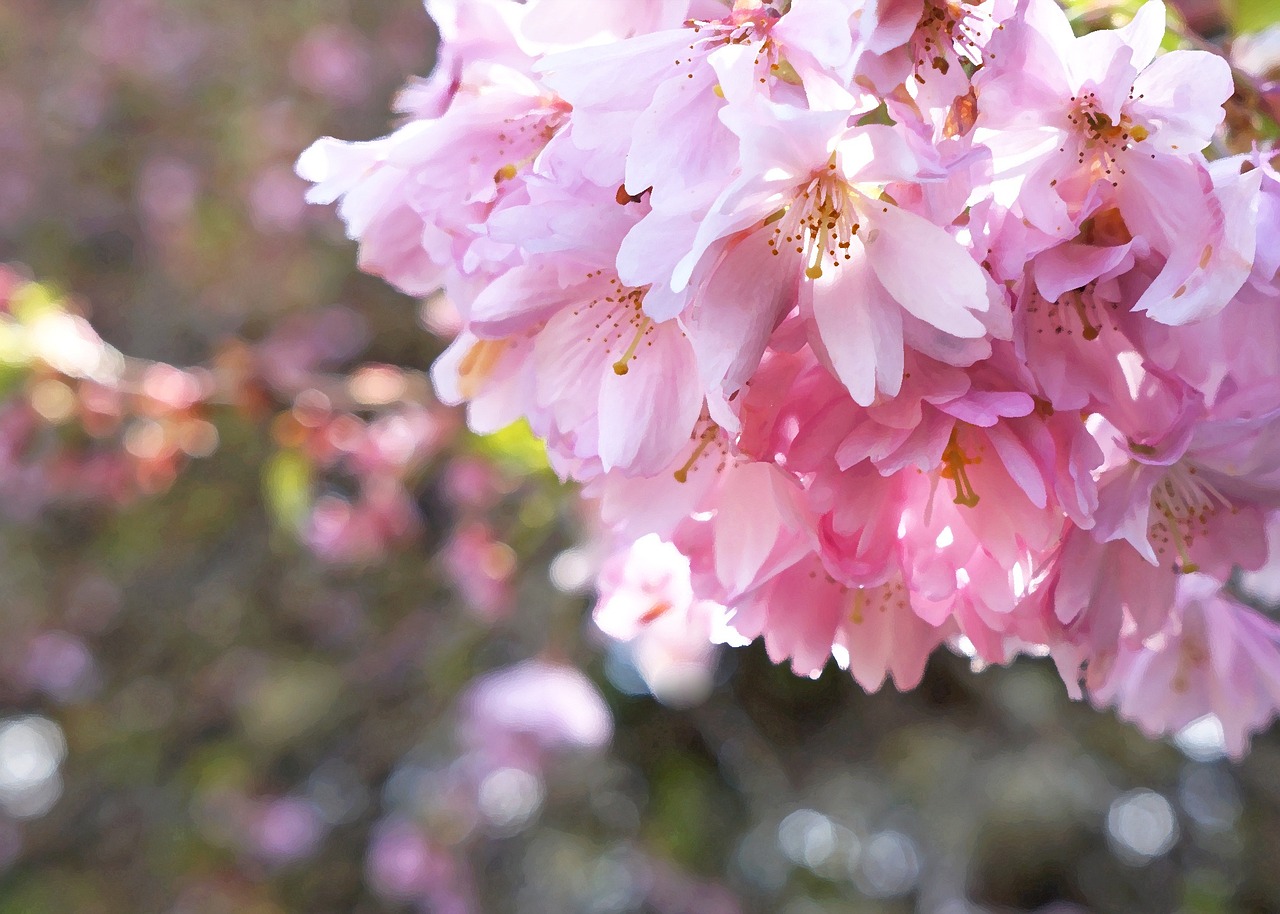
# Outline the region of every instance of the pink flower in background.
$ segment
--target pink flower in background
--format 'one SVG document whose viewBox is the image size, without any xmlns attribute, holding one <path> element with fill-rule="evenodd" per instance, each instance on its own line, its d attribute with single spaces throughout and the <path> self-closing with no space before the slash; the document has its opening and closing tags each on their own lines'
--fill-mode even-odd
<svg viewBox="0 0 1280 914">
<path fill-rule="evenodd" d="M 304 800 L 285 796 L 263 804 L 251 825 L 258 854 L 272 864 L 283 865 L 308 857 L 315 852 L 324 834 L 324 825 L 313 805 Z"/>
<path fill-rule="evenodd" d="M 614 725 L 608 708 L 593 684 L 574 667 L 534 659 L 489 674 L 472 683 L 461 700 L 460 741 L 481 756 L 489 766 L 541 769 L 544 758 L 560 750 L 598 750 L 609 743 Z"/>
<path fill-rule="evenodd" d="M 515 570 L 515 556 L 510 547 L 495 538 L 492 530 L 480 522 L 467 525 L 456 531 L 442 550 L 441 558 L 447 576 L 459 593 L 465 604 L 480 618 L 492 620 L 505 616 L 510 610 L 513 598 L 512 580 Z"/>
<path fill-rule="evenodd" d="M 332 26 L 320 26 L 305 35 L 290 57 L 290 72 L 299 83 L 339 103 L 354 104 L 363 100 L 370 88 L 370 54 L 357 31 Z"/>
<path fill-rule="evenodd" d="M 1273 24 L 1254 35 L 1240 35 L 1231 45 L 1230 58 L 1235 65 L 1258 80 L 1258 87 L 1263 101 L 1273 118 L 1280 117 L 1280 25 Z"/>
<path fill-rule="evenodd" d="M 83 640 L 71 633 L 59 631 L 46 631 L 36 635 L 26 647 L 26 661 L 22 676 L 30 686 L 48 695 L 57 701 L 67 703 L 82 700 L 97 691 L 101 684 L 96 662 Z"/>
<path fill-rule="evenodd" d="M 394 901 L 419 903 L 434 912 L 445 914 L 469 914 L 477 910 L 470 875 L 466 866 L 447 849 L 432 841 L 410 822 L 399 819 L 390 819 L 381 823 L 374 833 L 365 862 L 366 873 L 375 891 Z"/>
</svg>

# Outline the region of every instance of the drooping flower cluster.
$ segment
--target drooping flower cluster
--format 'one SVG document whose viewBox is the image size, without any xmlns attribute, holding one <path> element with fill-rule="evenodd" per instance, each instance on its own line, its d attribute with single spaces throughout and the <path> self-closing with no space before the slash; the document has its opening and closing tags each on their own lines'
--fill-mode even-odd
<svg viewBox="0 0 1280 914">
<path fill-rule="evenodd" d="M 815 676 L 833 655 L 866 688 L 915 686 L 939 644 L 961 644 L 984 663 L 1051 654 L 1073 695 L 1082 687 L 1155 733 L 1216 713 L 1238 754 L 1280 705 L 1280 625 L 1222 592 L 1233 570 L 1263 567 L 1267 516 L 1280 507 L 1280 179 L 1265 153 L 1208 158 L 1234 87 L 1228 63 L 1206 50 L 1163 51 L 1165 7 L 1151 0 L 1125 25 L 1078 35 L 1053 0 L 652 0 L 591 4 L 552 0 L 427 0 L 445 43 L 434 74 L 401 95 L 405 125 L 372 143 L 319 140 L 298 162 L 315 202 L 336 202 L 365 268 L 413 295 L 445 288 L 464 326 L 432 374 L 444 400 L 468 403 L 471 426 L 483 432 L 527 419 L 562 476 L 583 483 L 624 552 L 635 542 L 652 559 L 656 537 L 687 560 L 690 585 L 656 584 L 652 606 L 635 606 L 648 587 L 618 573 L 605 602 L 633 628 L 696 605 L 703 628 L 763 638 L 771 656 Z"/>
</svg>

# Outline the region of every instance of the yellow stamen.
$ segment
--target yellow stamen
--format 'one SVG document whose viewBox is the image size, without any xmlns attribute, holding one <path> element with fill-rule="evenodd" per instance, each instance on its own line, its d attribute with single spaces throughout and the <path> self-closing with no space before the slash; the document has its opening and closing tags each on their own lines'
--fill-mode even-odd
<svg viewBox="0 0 1280 914">
<path fill-rule="evenodd" d="M 770 68 L 774 77 L 783 82 L 796 86 L 804 85 L 802 79 L 798 72 L 790 62 L 785 59 L 781 59 Z"/>
<path fill-rule="evenodd" d="M 634 356 L 645 334 L 653 322 L 647 315 L 642 320 L 638 327 L 634 337 L 625 353 L 613 365 L 614 373 L 622 377 L 629 372 L 628 363 Z"/>
<path fill-rule="evenodd" d="M 715 438 L 719 427 L 713 424 L 707 430 L 702 433 L 700 441 L 684 465 L 674 472 L 674 477 L 677 482 L 682 484 L 687 482 L 689 472 L 702 454 Z"/>
<path fill-rule="evenodd" d="M 1091 323 L 1089 317 L 1083 295 L 1078 293 L 1074 294 L 1072 303 L 1082 325 L 1082 335 L 1085 340 L 1090 341 L 1097 339 L 1100 334 L 1100 326 Z"/>
<path fill-rule="evenodd" d="M 940 473 L 940 477 L 952 480 L 955 488 L 954 504 L 972 508 L 976 506 L 980 499 L 967 475 L 966 465 L 976 464 L 977 460 L 966 456 L 957 441 L 958 428 L 953 430 L 942 456 L 944 466 Z"/>
<path fill-rule="evenodd" d="M 1207 532 L 1210 519 L 1221 508 L 1232 508 L 1231 503 L 1191 465 L 1175 464 L 1168 468 L 1163 478 L 1152 491 L 1152 506 L 1157 516 L 1148 532 L 1158 553 L 1171 543 L 1177 554 L 1178 564 L 1174 566 L 1174 572 L 1187 574 L 1197 572 L 1200 566 L 1190 557 L 1190 551 L 1197 537 Z"/>
</svg>

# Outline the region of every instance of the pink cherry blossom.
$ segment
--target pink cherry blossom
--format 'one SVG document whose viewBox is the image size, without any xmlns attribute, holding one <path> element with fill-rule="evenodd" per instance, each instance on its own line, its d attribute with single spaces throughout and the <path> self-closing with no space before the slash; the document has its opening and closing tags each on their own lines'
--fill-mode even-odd
<svg viewBox="0 0 1280 914">
<path fill-rule="evenodd" d="M 461 717 L 458 728 L 460 741 L 494 768 L 505 766 L 539 770 L 545 756 L 558 751 L 599 749 L 607 744 L 612 735 L 612 716 L 593 683 L 573 667 L 547 661 L 533 660 L 490 673 L 473 682 L 461 699 Z"/>
<path fill-rule="evenodd" d="M 387 137 L 358 145 L 321 139 L 298 162 L 315 202 L 335 201 L 366 267 L 415 295 L 445 289 L 457 315 L 431 377 L 443 402 L 463 405 L 477 433 L 524 421 L 544 443 L 553 470 L 581 484 L 613 555 L 602 571 L 596 617 L 661 699 L 709 689 L 713 644 L 762 639 L 771 659 L 815 676 L 833 659 L 866 688 L 916 685 L 933 650 L 950 644 L 981 664 L 1050 656 L 1073 698 L 1088 693 L 1156 734 L 1216 713 L 1237 755 L 1276 710 L 1274 624 L 1221 592 L 1221 582 L 1268 569 L 1264 531 L 1280 510 L 1280 181 L 1267 146 L 1245 155 L 1223 116 L 1235 89 L 1229 64 L 1211 51 L 1167 47 L 1165 7 L 1152 0 L 1115 28 L 1070 19 L 1053 0 L 790 0 L 650 0 L 628 4 L 431 0 L 445 44 L 435 73 L 400 96 L 409 121 Z M 469 566 L 480 536 L 453 546 L 460 582 Z M 376 446 L 359 457 L 381 467 L 390 457 Z"/>
<path fill-rule="evenodd" d="M 893 182 L 918 180 L 928 167 L 914 152 L 906 135 L 881 126 L 847 128 L 845 112 L 797 111 L 755 97 L 727 109 L 721 117 L 743 140 L 742 175 L 723 192 L 697 230 L 689 251 L 670 278 L 677 292 L 698 276 L 706 291 L 694 301 L 700 328 L 741 327 L 742 320 L 719 320 L 723 311 L 744 306 L 759 308 L 765 329 L 782 318 L 791 305 L 790 295 L 743 302 L 735 293 L 745 286 L 760 295 L 796 288 L 794 301 L 810 319 L 812 343 L 859 404 L 870 405 L 878 392 L 890 397 L 898 392 L 907 340 L 930 356 L 965 364 L 989 353 L 989 347 L 956 347 L 951 340 L 982 340 L 990 330 L 981 317 L 1000 306 L 992 283 L 959 242 L 941 227 L 881 197 Z M 929 283 L 921 266 L 927 262 L 947 273 L 947 283 Z M 709 344 L 718 348 L 741 346 L 743 341 L 720 337 Z"/>
<path fill-rule="evenodd" d="M 1226 61 L 1205 51 L 1177 51 L 1155 58 L 1164 30 L 1164 6 L 1157 0 L 1146 3 L 1127 27 L 1075 37 L 1063 11 L 1051 0 L 1023 0 L 1016 15 L 990 44 L 999 54 L 974 82 L 984 100 L 974 137 L 991 151 L 996 180 L 993 184 L 996 200 L 1021 212 L 1024 219 L 1047 234 L 1065 240 L 1075 237 L 1085 220 L 1114 202 L 1129 234 L 1142 236 L 1166 261 L 1131 307 L 1167 324 L 1181 324 L 1219 311 L 1244 281 L 1254 253 L 1248 189 L 1241 188 L 1239 202 L 1231 190 L 1218 191 L 1202 154 L 1224 116 L 1223 105 L 1234 90 Z"/>
<path fill-rule="evenodd" d="M 439 117 L 414 120 L 385 138 L 363 143 L 345 143 L 327 137 L 316 142 L 298 159 L 298 174 L 317 185 L 307 195 L 311 203 L 330 203 L 340 199 L 339 211 L 350 237 L 361 241 L 361 266 L 412 294 L 426 294 L 444 285 L 453 286 L 474 269 L 467 261 L 469 248 L 484 236 L 476 229 L 496 203 L 518 185 L 517 177 L 540 152 L 563 119 L 566 107 L 514 69 L 494 68 L 485 85 L 466 95 L 459 94 Z"/>
<path fill-rule="evenodd" d="M 689 560 L 672 545 L 651 534 L 632 542 L 626 552 L 615 556 L 602 569 L 598 583 L 600 598 L 593 615 L 597 624 L 610 637 L 630 644 L 633 663 L 654 695 L 666 703 L 680 706 L 696 704 L 710 693 L 716 668 L 716 643 L 744 644 L 748 642 L 726 625 L 724 606 L 694 598 L 690 576 Z"/>
<path fill-rule="evenodd" d="M 788 659 L 798 675 L 817 676 L 834 653 L 839 664 L 848 668 L 858 682 L 869 691 L 876 691 L 889 676 L 900 690 L 912 689 L 921 679 L 928 656 L 950 633 L 927 622 L 911 609 L 912 594 L 902 576 L 894 576 L 880 584 L 862 587 L 847 587 L 830 576 L 817 556 L 810 556 L 775 577 L 747 600 L 740 601 L 729 620 L 733 628 L 750 638 L 762 634 L 770 655 L 776 661 Z M 802 613 L 793 610 L 798 606 L 806 607 Z"/>
<path fill-rule="evenodd" d="M 1238 759 L 1247 752 L 1250 736 L 1267 726 L 1280 710 L 1280 625 L 1224 594 L 1220 580 L 1197 574 L 1181 578 L 1168 626 L 1142 643 L 1122 645 L 1111 661 L 1090 668 L 1087 684 L 1091 700 L 1098 706 L 1114 706 L 1118 715 L 1137 724 L 1148 736 L 1170 735 L 1210 713 L 1220 721 L 1229 755 Z"/>
</svg>

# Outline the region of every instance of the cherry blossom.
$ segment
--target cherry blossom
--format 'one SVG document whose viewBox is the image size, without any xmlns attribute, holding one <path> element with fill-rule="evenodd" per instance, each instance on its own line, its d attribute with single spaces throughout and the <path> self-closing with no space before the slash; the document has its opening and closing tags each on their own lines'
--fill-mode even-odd
<svg viewBox="0 0 1280 914">
<path fill-rule="evenodd" d="M 1154 735 L 1216 713 L 1236 755 L 1277 710 L 1275 624 L 1222 582 L 1268 580 L 1265 530 L 1280 509 L 1280 308 L 1280 186 L 1269 147 L 1229 156 L 1223 110 L 1236 88 L 1225 58 L 1169 40 L 1164 5 L 1151 0 L 1115 25 L 1070 19 L 1053 0 L 754 0 L 602 4 L 430 2 L 445 43 L 435 74 L 411 84 L 399 104 L 410 120 L 386 138 L 358 145 L 322 139 L 298 161 L 316 202 L 336 201 L 366 268 L 416 295 L 444 288 L 459 316 L 456 336 L 431 373 L 442 400 L 467 406 L 471 428 L 487 433 L 523 419 L 544 442 L 554 471 L 583 485 L 614 555 L 601 569 L 596 620 L 630 655 L 658 697 L 682 668 L 706 687 L 713 646 L 761 638 L 771 658 L 816 676 L 833 660 L 867 689 L 915 686 L 934 650 L 950 644 L 981 664 L 1051 656 L 1070 694 L 1110 706 Z"/>
</svg>

